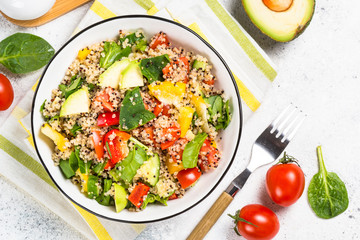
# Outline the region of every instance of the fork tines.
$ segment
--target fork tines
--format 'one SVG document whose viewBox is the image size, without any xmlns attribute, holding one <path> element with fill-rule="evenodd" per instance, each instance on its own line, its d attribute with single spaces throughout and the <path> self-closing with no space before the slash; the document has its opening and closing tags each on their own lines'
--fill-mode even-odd
<svg viewBox="0 0 360 240">
<path fill-rule="evenodd" d="M 275 119 L 271 125 L 272 125 L 271 134 L 276 134 L 276 138 L 282 137 L 281 138 L 281 142 L 289 141 L 293 138 L 305 119 L 306 115 L 304 115 L 302 111 L 297 107 L 292 104 L 291 104 L 283 110 L 279 116 Z"/>
</svg>

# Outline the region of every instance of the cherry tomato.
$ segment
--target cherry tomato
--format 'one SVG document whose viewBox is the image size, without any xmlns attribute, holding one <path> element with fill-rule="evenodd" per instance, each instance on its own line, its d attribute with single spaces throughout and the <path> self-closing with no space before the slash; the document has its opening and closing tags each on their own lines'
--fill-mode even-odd
<svg viewBox="0 0 360 240">
<path fill-rule="evenodd" d="M 106 148 L 110 157 L 110 161 L 111 161 L 113 165 L 122 160 L 129 154 L 129 149 L 127 143 L 127 142 L 130 137 L 130 135 L 117 129 L 113 129 L 106 134 L 104 138 Z M 111 164 L 109 164 L 110 166 L 111 168 Z"/>
<path fill-rule="evenodd" d="M 107 112 L 105 113 L 101 113 L 98 118 L 97 121 L 97 125 L 100 127 L 106 126 L 119 125 L 119 112 Z"/>
<path fill-rule="evenodd" d="M 7 77 L 0 73 L 0 111 L 2 111 L 8 109 L 11 105 L 13 101 L 14 97 L 14 94 L 12 86 L 8 78 Z"/>
<path fill-rule="evenodd" d="M 149 47 L 153 49 L 157 48 L 157 46 L 162 45 L 170 46 L 169 45 L 169 40 L 166 34 L 162 32 L 161 32 L 157 34 L 156 34 L 153 38 L 150 44 L 149 43 Z"/>
<path fill-rule="evenodd" d="M 272 200 L 277 204 L 285 207 L 294 204 L 301 196 L 303 192 L 305 184 L 305 179 L 304 174 L 300 167 L 295 164 L 289 163 L 284 164 L 278 164 L 271 167 L 268 171 L 266 177 L 266 188 L 269 195 Z"/>
<path fill-rule="evenodd" d="M 92 130 L 92 139 L 96 155 L 98 160 L 102 159 L 104 154 L 104 146 L 103 135 L 102 137 L 99 130 Z"/>
<path fill-rule="evenodd" d="M 179 173 L 178 171 L 177 178 L 182 188 L 185 189 L 194 183 L 199 179 L 201 175 L 201 171 L 196 167 L 194 168 L 190 168 L 182 170 Z"/>
<path fill-rule="evenodd" d="M 232 216 L 237 224 L 237 229 L 240 234 L 245 238 L 249 240 L 266 240 L 274 238 L 278 232 L 280 227 L 278 219 L 275 213 L 266 207 L 262 205 L 258 204 L 251 204 L 244 207 L 238 212 L 237 211 L 236 216 Z M 250 224 L 246 222 L 252 223 Z"/>
</svg>

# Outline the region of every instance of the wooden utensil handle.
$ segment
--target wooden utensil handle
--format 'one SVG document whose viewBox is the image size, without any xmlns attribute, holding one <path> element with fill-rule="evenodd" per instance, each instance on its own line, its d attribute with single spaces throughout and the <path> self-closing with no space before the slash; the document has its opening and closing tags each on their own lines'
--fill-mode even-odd
<svg viewBox="0 0 360 240">
<path fill-rule="evenodd" d="M 191 233 L 187 239 L 188 240 L 196 240 L 203 239 L 215 223 L 225 210 L 234 198 L 228 194 L 229 193 L 223 192 L 206 214 L 197 225 L 193 231 Z"/>
</svg>

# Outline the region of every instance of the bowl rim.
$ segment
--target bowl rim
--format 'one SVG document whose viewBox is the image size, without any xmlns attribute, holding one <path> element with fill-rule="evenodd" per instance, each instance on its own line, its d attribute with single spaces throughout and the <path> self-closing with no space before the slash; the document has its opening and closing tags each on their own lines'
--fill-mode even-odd
<svg viewBox="0 0 360 240">
<path fill-rule="evenodd" d="M 209 196 L 214 191 L 225 176 L 232 165 L 238 149 L 243 127 L 243 114 L 240 94 L 236 82 L 232 73 L 226 62 L 222 57 L 210 44 L 194 31 L 184 25 L 168 19 L 156 16 L 136 14 L 134 15 L 126 15 L 118 16 L 99 21 L 86 27 L 77 33 L 64 43 L 54 55 L 44 69 L 38 83 L 32 100 L 31 117 L 31 131 L 37 156 L 38 156 L 47 173 L 60 192 L 75 204 L 88 212 L 93 214 L 98 217 L 113 221 L 125 223 L 138 224 L 152 223 L 165 220 L 179 215 L 189 210 L 197 205 Z M 148 18 L 166 22 L 182 28 L 191 33 L 201 40 L 221 61 L 226 69 L 232 81 L 236 93 L 239 110 L 239 133 L 233 154 L 229 163 L 217 182 L 209 192 L 202 198 L 192 205 L 185 209 L 174 214 L 164 217 L 156 219 L 144 221 L 132 221 L 119 219 L 105 216 L 93 211 L 74 200 L 61 188 L 50 173 L 45 163 L 42 158 L 39 150 L 37 146 L 34 129 L 34 110 L 35 102 L 39 88 L 43 80 L 45 73 L 52 62 L 57 56 L 67 45 L 84 32 L 92 28 L 109 21 L 113 21 L 119 19 L 130 19 L 133 18 Z"/>
</svg>

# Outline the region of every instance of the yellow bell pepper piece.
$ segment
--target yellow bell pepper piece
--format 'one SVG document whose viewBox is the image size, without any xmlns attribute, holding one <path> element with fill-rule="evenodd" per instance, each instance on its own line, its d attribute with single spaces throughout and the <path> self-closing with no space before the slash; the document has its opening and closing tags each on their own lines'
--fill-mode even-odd
<svg viewBox="0 0 360 240">
<path fill-rule="evenodd" d="M 170 174 L 175 174 L 173 173 L 178 172 L 184 169 L 184 167 L 181 161 L 179 165 L 178 165 L 176 161 L 175 160 L 174 162 L 172 158 L 168 158 L 166 161 L 166 165 L 168 168 Z"/>
<path fill-rule="evenodd" d="M 211 132 L 210 131 L 210 128 L 208 124 L 208 118 L 209 118 L 207 109 L 207 105 L 204 100 L 202 96 L 198 96 L 192 95 L 191 97 L 191 101 L 194 106 L 195 106 L 197 114 L 200 116 L 203 121 L 202 129 L 207 133 Z"/>
<path fill-rule="evenodd" d="M 79 60 L 85 60 L 88 55 L 89 53 L 90 55 L 91 50 L 92 49 L 90 49 L 87 47 L 82 49 L 78 52 L 78 56 L 77 56 Z"/>
<path fill-rule="evenodd" d="M 192 120 L 194 111 L 196 111 L 193 108 L 189 107 L 183 107 L 181 108 L 180 109 L 180 115 L 178 119 L 178 123 L 180 124 L 181 132 L 180 138 L 181 136 L 181 138 L 185 137 L 185 136 L 187 132 L 190 127 Z"/>
<path fill-rule="evenodd" d="M 66 144 L 67 143 L 69 142 L 62 134 L 53 129 L 52 128 L 48 123 L 45 123 L 41 128 L 41 132 L 48 137 L 53 140 L 55 144 L 56 144 L 60 151 L 64 151 L 67 149 Z"/>
<path fill-rule="evenodd" d="M 186 88 L 186 84 L 181 82 L 176 83 L 175 85 L 172 83 L 168 81 L 164 81 L 164 82 L 149 85 L 149 93 L 155 97 L 161 102 L 165 104 L 171 104 L 176 106 L 180 104 L 181 100 L 182 101 L 185 94 Z"/>
<path fill-rule="evenodd" d="M 211 140 L 211 146 L 214 146 L 212 147 L 217 148 L 217 145 L 215 140 Z"/>
<path fill-rule="evenodd" d="M 81 188 L 82 192 L 87 192 L 88 188 L 87 190 L 88 176 L 88 174 L 82 174 L 79 169 L 76 171 L 76 175 L 80 176 L 81 182 Z"/>
</svg>

